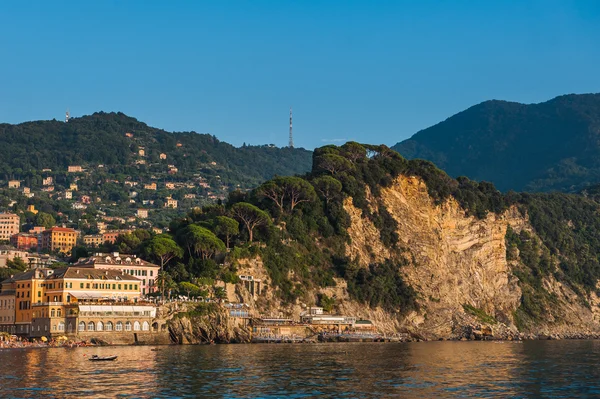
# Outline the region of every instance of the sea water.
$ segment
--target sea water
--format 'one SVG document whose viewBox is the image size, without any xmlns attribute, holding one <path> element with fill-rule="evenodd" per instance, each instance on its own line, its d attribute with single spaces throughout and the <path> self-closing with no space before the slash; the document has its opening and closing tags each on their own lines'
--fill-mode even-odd
<svg viewBox="0 0 600 399">
<path fill-rule="evenodd" d="M 530 341 L 525 343 L 469 342 L 282 344 L 189 346 L 26 349 L 0 350 L 0 397 L 17 398 L 259 398 L 505 398 L 600 398 L 600 341 Z M 102 356 L 119 355 L 115 362 L 92 362 L 87 360 L 94 354 Z"/>
</svg>

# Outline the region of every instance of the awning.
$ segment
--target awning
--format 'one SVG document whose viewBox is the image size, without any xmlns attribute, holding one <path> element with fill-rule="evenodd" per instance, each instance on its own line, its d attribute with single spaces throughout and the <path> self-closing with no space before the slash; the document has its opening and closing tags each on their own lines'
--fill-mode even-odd
<svg viewBox="0 0 600 399">
<path fill-rule="evenodd" d="M 68 291 L 67 294 L 78 299 L 117 299 L 121 297 L 125 297 L 125 295 L 119 295 L 111 294 L 103 292 L 91 291 Z"/>
</svg>

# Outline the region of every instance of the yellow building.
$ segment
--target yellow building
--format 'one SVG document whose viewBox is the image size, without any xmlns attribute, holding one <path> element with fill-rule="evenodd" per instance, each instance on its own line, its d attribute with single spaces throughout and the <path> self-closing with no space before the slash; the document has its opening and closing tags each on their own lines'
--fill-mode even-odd
<svg viewBox="0 0 600 399">
<path fill-rule="evenodd" d="M 141 303 L 141 280 L 117 270 L 100 270 L 87 267 L 68 267 L 60 269 L 35 269 L 15 276 L 3 282 L 0 299 L 15 297 L 13 323 L 0 323 L 0 328 L 18 335 L 35 338 L 44 336 L 49 337 L 70 334 L 80 335 L 88 333 L 108 332 L 150 331 L 152 320 L 156 315 L 156 309 L 153 305 Z M 0 308 L 0 316 L 9 317 L 10 309 Z"/>
<path fill-rule="evenodd" d="M 76 245 L 78 234 L 78 232 L 70 228 L 56 227 L 42 231 L 41 249 L 53 252 L 57 251 L 64 253 L 70 253 L 72 248 Z"/>
<path fill-rule="evenodd" d="M 103 244 L 104 244 L 104 235 L 102 234 L 96 234 L 94 235 L 87 235 L 83 236 L 83 241 L 86 246 L 98 247 L 99 246 Z"/>
</svg>

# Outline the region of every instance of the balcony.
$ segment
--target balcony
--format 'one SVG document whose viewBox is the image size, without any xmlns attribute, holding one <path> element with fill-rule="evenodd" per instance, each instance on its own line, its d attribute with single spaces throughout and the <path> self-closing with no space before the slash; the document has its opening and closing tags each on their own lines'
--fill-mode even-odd
<svg viewBox="0 0 600 399">
<path fill-rule="evenodd" d="M 40 302 L 38 303 L 33 303 L 32 305 L 33 307 L 46 306 L 58 306 L 67 305 L 61 302 Z"/>
</svg>

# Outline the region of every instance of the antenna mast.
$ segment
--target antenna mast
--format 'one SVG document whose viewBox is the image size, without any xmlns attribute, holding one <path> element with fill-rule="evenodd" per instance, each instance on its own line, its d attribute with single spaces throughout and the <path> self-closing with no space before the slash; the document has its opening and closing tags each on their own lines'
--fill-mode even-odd
<svg viewBox="0 0 600 399">
<path fill-rule="evenodd" d="M 290 148 L 294 148 L 294 145 L 292 131 L 292 107 L 290 107 L 290 113 L 289 136 L 289 146 Z"/>
</svg>

